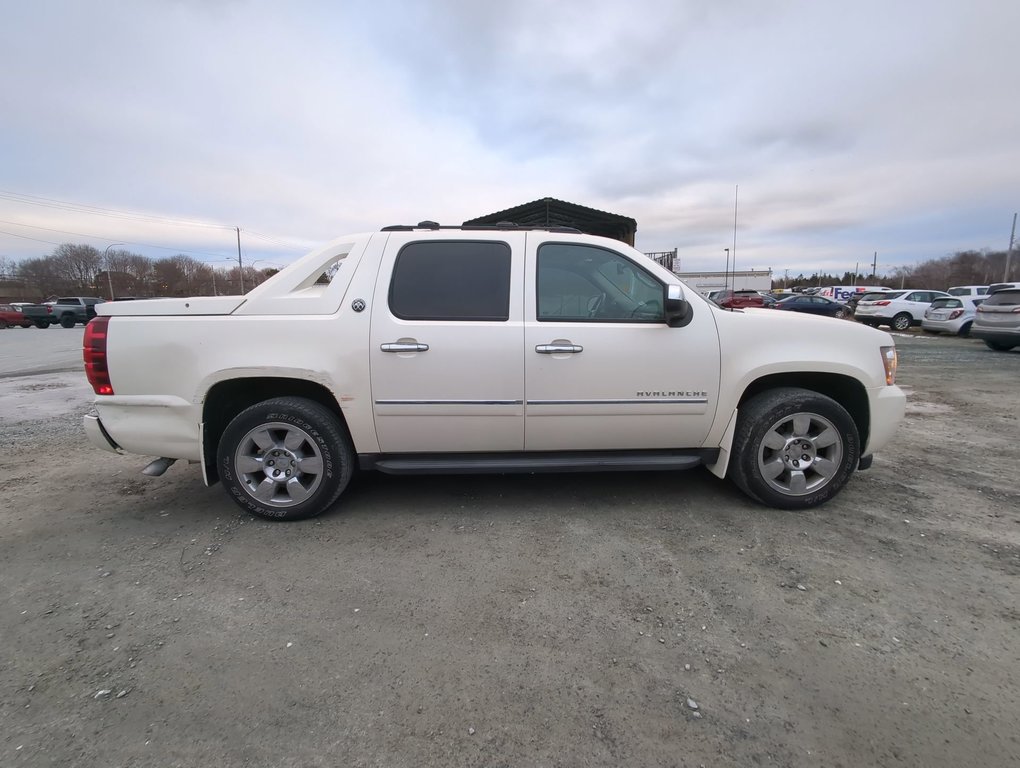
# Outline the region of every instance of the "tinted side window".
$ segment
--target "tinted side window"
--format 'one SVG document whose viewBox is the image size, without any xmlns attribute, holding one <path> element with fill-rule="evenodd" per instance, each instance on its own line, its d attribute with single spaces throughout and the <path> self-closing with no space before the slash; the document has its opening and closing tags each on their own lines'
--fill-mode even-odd
<svg viewBox="0 0 1020 768">
<path fill-rule="evenodd" d="M 583 321 L 660 323 L 665 321 L 663 310 L 664 287 L 660 282 L 628 259 L 612 251 L 592 246 L 569 244 L 546 244 L 539 247 L 537 261 L 537 320 L 542 321 Z"/>
<path fill-rule="evenodd" d="M 395 261 L 389 296 L 389 306 L 394 316 L 407 320 L 449 320 L 506 321 L 509 317 L 511 266 L 511 248 L 504 242 L 446 241 L 429 241 L 409 244 L 403 247 Z"/>
</svg>

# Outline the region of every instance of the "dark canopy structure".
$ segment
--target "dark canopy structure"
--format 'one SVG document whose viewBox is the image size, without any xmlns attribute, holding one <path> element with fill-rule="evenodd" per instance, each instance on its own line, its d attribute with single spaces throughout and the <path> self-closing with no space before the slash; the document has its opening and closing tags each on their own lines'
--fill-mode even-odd
<svg viewBox="0 0 1020 768">
<path fill-rule="evenodd" d="M 552 198 L 547 197 L 463 222 L 464 226 L 477 225 L 493 225 L 505 222 L 509 222 L 525 226 L 553 226 L 572 227 L 586 233 L 615 239 L 634 246 L 637 224 L 635 219 Z"/>
</svg>

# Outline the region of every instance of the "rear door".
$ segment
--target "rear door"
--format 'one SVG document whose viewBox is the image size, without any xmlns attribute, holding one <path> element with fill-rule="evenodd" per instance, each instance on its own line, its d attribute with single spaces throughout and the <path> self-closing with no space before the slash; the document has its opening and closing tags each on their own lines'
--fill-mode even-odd
<svg viewBox="0 0 1020 768">
<path fill-rule="evenodd" d="M 382 453 L 482 451 L 519 451 L 523 449 L 524 419 L 523 338 L 522 315 L 523 307 L 524 233 L 476 233 L 453 231 L 444 239 L 423 238 L 421 233 L 393 233 L 388 240 L 378 276 L 372 310 L 370 358 L 374 419 Z"/>
</svg>

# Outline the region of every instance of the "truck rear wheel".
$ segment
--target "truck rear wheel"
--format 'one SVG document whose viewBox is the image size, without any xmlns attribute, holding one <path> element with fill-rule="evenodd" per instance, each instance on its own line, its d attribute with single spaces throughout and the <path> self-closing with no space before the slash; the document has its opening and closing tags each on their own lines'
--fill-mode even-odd
<svg viewBox="0 0 1020 768">
<path fill-rule="evenodd" d="M 333 504 L 347 485 L 353 472 L 355 457 L 345 426 L 333 412 L 315 401 L 297 397 L 280 397 L 258 403 L 239 413 L 226 428 L 220 440 L 217 455 L 220 477 L 230 497 L 244 509 L 265 519 L 293 521 L 319 515 Z"/>
<path fill-rule="evenodd" d="M 844 408 L 831 398 L 812 391 L 798 388 L 778 388 L 759 393 L 740 406 L 737 427 L 732 448 L 733 456 L 728 474 L 738 487 L 751 497 L 769 506 L 784 509 L 803 509 L 819 505 L 836 495 L 848 481 L 859 460 L 860 446 L 858 430 L 853 420 Z"/>
<path fill-rule="evenodd" d="M 76 323 L 75 318 L 69 315 L 64 315 L 66 316 L 61 317 L 59 322 L 62 328 L 68 329 L 74 327 Z"/>
<path fill-rule="evenodd" d="M 45 329 L 49 327 L 50 323 L 48 320 L 38 320 L 34 322 L 36 326 L 41 329 Z"/>
</svg>

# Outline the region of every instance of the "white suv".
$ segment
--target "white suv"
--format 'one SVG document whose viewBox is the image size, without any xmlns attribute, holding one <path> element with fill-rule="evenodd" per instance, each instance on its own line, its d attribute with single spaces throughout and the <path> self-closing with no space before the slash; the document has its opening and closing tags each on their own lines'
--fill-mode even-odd
<svg viewBox="0 0 1020 768">
<path fill-rule="evenodd" d="M 935 299 L 949 297 L 948 293 L 942 291 L 924 290 L 911 290 L 891 292 L 875 300 L 859 302 L 855 311 L 855 319 L 864 324 L 876 327 L 882 325 L 887 325 L 898 331 L 905 331 L 913 325 L 920 325 L 928 308 Z"/>
</svg>

